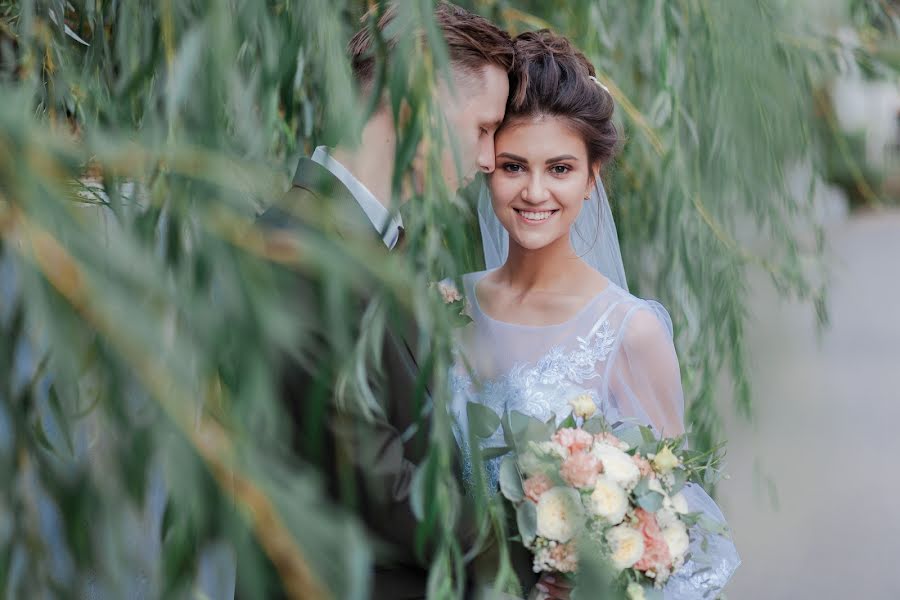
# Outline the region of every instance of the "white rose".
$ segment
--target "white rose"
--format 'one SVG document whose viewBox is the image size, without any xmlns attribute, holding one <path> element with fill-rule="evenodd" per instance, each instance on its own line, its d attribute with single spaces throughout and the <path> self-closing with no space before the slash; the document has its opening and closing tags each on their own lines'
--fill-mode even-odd
<svg viewBox="0 0 900 600">
<path fill-rule="evenodd" d="M 541 495 L 537 505 L 537 524 L 536 533 L 542 537 L 564 543 L 574 537 L 578 530 L 582 526 L 584 518 L 580 495 L 576 490 L 566 487 L 554 487 Z"/>
<path fill-rule="evenodd" d="M 590 394 L 582 394 L 569 401 L 575 415 L 584 419 L 588 419 L 596 413 L 596 406 Z"/>
<path fill-rule="evenodd" d="M 677 492 L 671 499 L 672 508 L 678 513 L 682 514 L 686 514 L 689 512 L 689 508 L 688 503 L 686 498 L 682 492 Z"/>
<path fill-rule="evenodd" d="M 612 528 L 606 533 L 606 538 L 610 546 L 612 553 L 612 560 L 615 567 L 620 570 L 626 569 L 631 567 L 640 560 L 644 552 L 644 546 L 643 535 L 637 530 L 626 524 L 622 524 Z"/>
<path fill-rule="evenodd" d="M 635 582 L 632 582 L 627 586 L 626 593 L 628 600 L 646 600 L 643 587 Z"/>
<path fill-rule="evenodd" d="M 588 502 L 588 510 L 593 514 L 603 518 L 614 526 L 622 522 L 629 506 L 627 495 L 619 485 L 605 476 L 601 476 L 597 480 Z"/>
<path fill-rule="evenodd" d="M 648 489 L 662 494 L 667 499 L 667 494 L 659 481 L 656 477 L 651 476 L 647 481 Z"/>
<path fill-rule="evenodd" d="M 634 488 L 640 478 L 640 473 L 639 469 L 630 456 L 621 450 L 605 443 L 594 444 L 592 451 L 595 456 L 600 459 L 603 465 L 605 475 L 628 491 Z"/>
<path fill-rule="evenodd" d="M 655 513 L 658 523 L 661 528 L 665 528 L 671 524 L 678 521 L 678 517 L 673 509 L 668 507 L 663 507 Z"/>
<path fill-rule="evenodd" d="M 556 456 L 563 460 L 565 460 L 569 455 L 568 449 L 558 443 L 551 441 L 538 442 L 531 442 L 534 444 L 533 448 L 546 456 Z"/>
<path fill-rule="evenodd" d="M 544 465 L 540 459 L 536 456 L 534 452 L 526 451 L 519 456 L 518 464 L 521 469 L 526 475 L 531 475 L 542 470 Z"/>
<path fill-rule="evenodd" d="M 662 535 L 669 549 L 670 553 L 673 558 L 673 562 L 684 557 L 689 547 L 689 538 L 686 526 L 683 522 L 677 520 L 662 530 Z"/>
</svg>

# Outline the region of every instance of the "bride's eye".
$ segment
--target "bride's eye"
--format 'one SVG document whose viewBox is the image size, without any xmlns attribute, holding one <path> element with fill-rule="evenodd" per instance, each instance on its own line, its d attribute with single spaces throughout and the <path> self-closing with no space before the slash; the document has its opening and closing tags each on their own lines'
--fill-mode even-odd
<svg viewBox="0 0 900 600">
<path fill-rule="evenodd" d="M 502 168 L 505 172 L 512 173 L 518 173 L 523 171 L 524 169 L 521 164 L 513 163 L 507 163 L 502 166 Z"/>
<path fill-rule="evenodd" d="M 552 173 L 556 175 L 564 175 L 571 171 L 570 167 L 566 165 L 554 165 L 551 169 Z"/>
</svg>

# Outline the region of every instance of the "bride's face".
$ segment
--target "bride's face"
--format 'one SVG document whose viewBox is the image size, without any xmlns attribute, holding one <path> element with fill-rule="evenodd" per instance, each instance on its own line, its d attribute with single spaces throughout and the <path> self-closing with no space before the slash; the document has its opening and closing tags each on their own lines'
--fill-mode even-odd
<svg viewBox="0 0 900 600">
<path fill-rule="evenodd" d="M 542 117 L 536 120 L 515 123 L 500 130 L 495 138 L 496 168 L 490 178 L 493 208 L 502 224 L 509 233 L 510 241 L 528 250 L 537 250 L 568 236 L 570 230 L 592 188 L 592 179 L 585 141 L 562 120 L 555 117 Z"/>
</svg>

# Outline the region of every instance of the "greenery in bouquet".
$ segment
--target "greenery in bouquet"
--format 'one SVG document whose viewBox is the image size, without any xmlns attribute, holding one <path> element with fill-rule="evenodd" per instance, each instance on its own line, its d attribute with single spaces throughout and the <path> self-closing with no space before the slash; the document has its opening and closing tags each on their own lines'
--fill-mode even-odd
<svg viewBox="0 0 900 600">
<path fill-rule="evenodd" d="M 502 460 L 499 477 L 501 492 L 515 508 L 520 541 L 534 554 L 534 572 L 579 573 L 584 565 L 607 572 L 607 584 L 633 598 L 652 597 L 686 562 L 693 539 L 705 545 L 708 534 L 725 534 L 724 526 L 699 513 L 691 513 L 683 489 L 688 482 L 709 486 L 718 475 L 722 455 L 719 448 L 709 451 L 693 451 L 685 447 L 686 435 L 673 438 L 658 438 L 649 427 L 627 423 L 611 424 L 596 411 L 594 400 L 588 393 L 571 400 L 572 413 L 557 426 L 555 415 L 545 421 L 513 411 L 503 419 L 504 433 L 512 453 Z"/>
</svg>

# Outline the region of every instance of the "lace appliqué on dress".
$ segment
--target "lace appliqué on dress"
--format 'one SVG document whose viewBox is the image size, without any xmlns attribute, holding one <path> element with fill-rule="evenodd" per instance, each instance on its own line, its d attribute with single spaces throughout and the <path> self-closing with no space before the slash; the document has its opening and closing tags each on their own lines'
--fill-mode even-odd
<svg viewBox="0 0 900 600">
<path fill-rule="evenodd" d="M 563 345 L 554 346 L 534 364 L 518 363 L 507 373 L 497 378 L 481 382 L 480 388 L 474 383 L 469 375 L 456 372 L 451 376 L 451 386 L 455 396 L 466 401 L 476 401 L 490 408 L 500 416 L 507 411 L 517 411 L 545 421 L 555 414 L 557 421 L 568 412 L 568 402 L 578 393 L 590 393 L 602 411 L 601 400 L 596 391 L 602 385 L 593 385 L 591 390 L 581 387 L 585 382 L 602 377 L 602 372 L 597 366 L 606 362 L 615 345 L 617 334 L 605 317 L 598 322 L 587 336 L 576 338 L 577 348 L 567 351 Z M 473 467 L 467 441 L 462 439 L 462 431 L 457 429 L 456 435 L 464 454 L 463 476 L 467 484 L 472 485 Z M 500 457 L 486 461 L 489 489 L 496 489 L 499 473 Z M 483 448 L 504 446 L 503 429 L 498 429 L 493 435 L 480 443 Z M 461 402 L 462 414 L 457 415 L 457 419 L 465 419 L 465 402 Z"/>
</svg>

